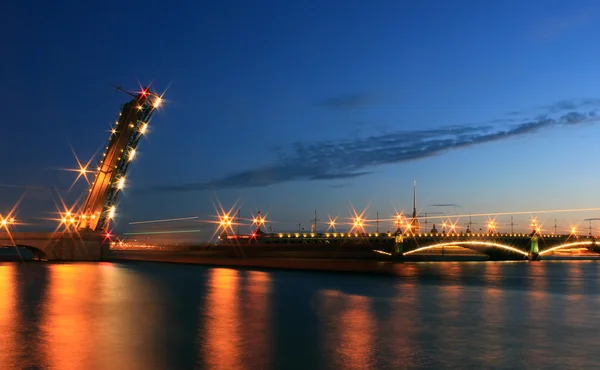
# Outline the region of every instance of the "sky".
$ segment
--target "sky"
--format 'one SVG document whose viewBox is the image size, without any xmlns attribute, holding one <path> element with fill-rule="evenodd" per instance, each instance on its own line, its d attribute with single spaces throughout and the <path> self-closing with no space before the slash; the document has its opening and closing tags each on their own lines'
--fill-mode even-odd
<svg viewBox="0 0 600 370">
<path fill-rule="evenodd" d="M 110 82 L 134 91 L 150 81 L 156 91 L 166 91 L 164 107 L 155 114 L 128 174 L 127 187 L 119 199 L 117 225 L 120 232 L 132 229 L 131 221 L 197 216 L 203 221 L 214 216 L 214 204 L 220 202 L 226 209 L 240 203 L 244 218 L 260 209 L 276 231 L 295 230 L 299 222 L 307 229 L 316 209 L 323 223 L 330 217 L 349 218 L 353 207 L 370 219 L 389 218 L 402 209 L 411 213 L 413 181 L 417 181 L 419 213 L 469 214 L 600 207 L 598 159 L 600 155 L 600 95 L 598 91 L 600 51 L 594 44 L 600 32 L 600 6 L 594 1 L 274 1 L 148 2 L 5 2 L 0 5 L 0 49 L 0 124 L 1 132 L 0 215 L 20 200 L 17 217 L 31 228 L 47 227 L 59 195 L 71 205 L 87 188 L 81 181 L 68 191 L 77 174 L 63 170 L 78 166 L 72 151 L 85 162 L 107 142 L 110 126 L 127 96 L 110 87 Z M 566 230 L 571 223 L 587 227 L 584 218 L 600 217 L 599 212 L 540 213 L 539 220 Z M 530 215 L 519 215 L 514 218 L 525 229 Z M 496 221 L 504 225 L 510 219 L 502 215 Z"/>
</svg>

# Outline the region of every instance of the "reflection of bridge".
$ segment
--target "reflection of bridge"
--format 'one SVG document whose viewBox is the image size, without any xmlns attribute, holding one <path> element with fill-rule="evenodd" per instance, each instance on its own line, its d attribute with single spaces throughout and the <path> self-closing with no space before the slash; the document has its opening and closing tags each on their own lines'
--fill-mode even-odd
<svg viewBox="0 0 600 370">
<path fill-rule="evenodd" d="M 110 234 L 109 221 L 114 217 L 117 197 L 124 184 L 128 167 L 135 154 L 138 143 L 145 131 L 153 113 L 161 103 L 162 97 L 146 88 L 136 94 L 128 93 L 134 98 L 123 105 L 109 137 L 106 149 L 100 158 L 92 185 L 81 211 L 65 210 L 60 216 L 61 225 L 65 231 L 49 233 L 29 232 L 12 232 L 4 221 L 0 228 L 0 247 L 24 247 L 31 250 L 36 258 L 52 260 L 101 260 L 103 249 L 109 247 Z M 88 173 L 87 167 L 80 164 L 79 172 L 84 176 Z"/>
</svg>

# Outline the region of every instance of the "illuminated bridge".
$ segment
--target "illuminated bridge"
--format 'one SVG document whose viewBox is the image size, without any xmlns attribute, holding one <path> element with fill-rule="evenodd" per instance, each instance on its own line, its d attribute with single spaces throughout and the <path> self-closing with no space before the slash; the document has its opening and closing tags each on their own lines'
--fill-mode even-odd
<svg viewBox="0 0 600 370">
<path fill-rule="evenodd" d="M 95 173 L 87 198 L 81 209 L 66 210 L 60 214 L 60 230 L 51 233 L 35 232 L 14 232 L 12 226 L 17 224 L 12 216 L 13 211 L 4 216 L 0 215 L 0 247 L 21 247 L 32 251 L 35 257 L 48 260 L 102 260 L 103 252 L 108 250 L 110 242 L 110 221 L 114 217 L 118 194 L 124 185 L 128 168 L 135 155 L 140 138 L 145 132 L 152 115 L 162 102 L 162 96 L 152 92 L 148 87 L 137 93 L 126 92 L 133 98 L 122 106 L 95 171 L 89 171 L 85 165 L 78 170 L 82 176 L 90 172 Z"/>
<path fill-rule="evenodd" d="M 444 250 L 449 251 L 460 248 L 488 256 L 491 260 L 521 260 L 526 259 L 535 260 L 562 251 L 577 249 L 600 254 L 600 239 L 593 237 L 585 237 L 574 235 L 556 235 L 534 232 L 530 234 L 498 233 L 427 233 L 421 234 L 399 233 L 310 233 L 251 234 L 250 236 L 242 236 L 230 235 L 225 237 L 217 247 L 225 249 L 229 246 L 243 249 L 244 254 L 250 256 L 275 256 L 281 251 L 292 252 L 299 256 L 325 256 L 329 254 L 336 257 L 350 256 L 372 258 L 398 260 L 410 260 L 431 252 L 444 255 Z"/>
</svg>

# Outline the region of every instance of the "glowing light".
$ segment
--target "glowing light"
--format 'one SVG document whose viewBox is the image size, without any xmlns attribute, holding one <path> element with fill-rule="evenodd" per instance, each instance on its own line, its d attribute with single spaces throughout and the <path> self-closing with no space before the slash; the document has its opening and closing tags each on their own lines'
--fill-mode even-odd
<svg viewBox="0 0 600 370">
<path fill-rule="evenodd" d="M 147 123 L 145 123 L 141 126 L 140 131 L 141 132 L 139 133 L 144 134 L 147 128 Z"/>
<path fill-rule="evenodd" d="M 113 129 L 111 130 L 112 134 L 116 134 L 116 129 Z"/>
<path fill-rule="evenodd" d="M 582 241 L 578 242 L 575 242 L 563 244 L 555 247 L 550 248 L 539 253 L 540 256 L 555 250 L 567 248 L 575 246 L 578 246 L 591 245 L 595 242 L 591 241 Z"/>
<path fill-rule="evenodd" d="M 117 189 L 123 189 L 125 184 L 125 177 L 121 177 L 118 181 L 117 185 Z"/>
<path fill-rule="evenodd" d="M 136 150 L 132 148 L 131 150 L 130 148 L 129 155 L 129 161 L 133 160 L 134 157 L 136 153 Z"/>
<path fill-rule="evenodd" d="M 328 231 L 332 229 L 334 230 L 332 231 L 336 231 L 336 229 L 337 217 L 333 218 L 330 217 L 332 216 L 328 216 L 329 219 L 328 226 L 327 232 Z"/>
<path fill-rule="evenodd" d="M 381 254 L 390 256 L 392 255 L 391 253 L 379 250 L 377 250 L 373 249 L 374 252 Z"/>
<path fill-rule="evenodd" d="M 109 210 L 108 217 L 110 219 L 114 218 L 116 209 L 115 210 L 115 206 L 111 206 Z"/>
<path fill-rule="evenodd" d="M 571 230 L 571 234 L 575 235 L 576 233 L 576 227 L 572 227 Z"/>
<path fill-rule="evenodd" d="M 7 220 L 3 219 L 0 221 L 0 223 L 2 226 L 6 226 L 7 224 Z"/>
<path fill-rule="evenodd" d="M 528 254 L 525 252 L 513 247 L 501 244 L 491 242 L 477 241 L 458 241 L 456 242 L 449 242 L 436 244 L 431 246 L 421 247 L 414 250 L 403 253 L 403 255 L 407 255 L 426 250 L 436 248 L 450 246 L 471 245 L 475 245 L 495 247 L 512 251 L 528 257 Z"/>
<path fill-rule="evenodd" d="M 161 104 L 162 103 L 162 99 L 161 97 L 157 97 L 154 102 L 154 108 L 158 108 Z"/>
<path fill-rule="evenodd" d="M 354 225 L 356 227 L 362 227 L 363 225 L 362 219 L 359 217 L 358 216 L 355 220 Z"/>
</svg>

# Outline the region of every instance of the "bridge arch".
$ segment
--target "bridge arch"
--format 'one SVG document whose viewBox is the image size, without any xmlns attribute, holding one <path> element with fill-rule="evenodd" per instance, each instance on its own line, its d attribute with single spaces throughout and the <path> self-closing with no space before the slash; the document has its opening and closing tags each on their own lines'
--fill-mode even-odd
<svg viewBox="0 0 600 370">
<path fill-rule="evenodd" d="M 33 246 L 21 244 L 3 244 L 5 245 L 0 245 L 0 248 L 8 249 L 9 248 L 20 248 L 25 249 L 31 252 L 33 256 L 34 259 L 47 260 L 48 260 L 48 256 L 46 252 L 42 249 Z"/>
<path fill-rule="evenodd" d="M 528 253 L 524 251 L 514 247 L 507 245 L 493 242 L 481 241 L 453 241 L 451 242 L 445 242 L 423 247 L 420 247 L 413 250 L 409 251 L 403 253 L 404 256 L 423 251 L 436 248 L 454 246 L 459 246 L 464 247 L 470 249 L 477 250 L 473 247 L 480 246 L 498 248 L 504 250 L 513 252 L 527 257 Z"/>
<path fill-rule="evenodd" d="M 588 240 L 586 241 L 581 241 L 562 244 L 545 250 L 544 251 L 540 251 L 539 255 L 541 256 L 547 253 L 558 250 L 577 246 L 592 246 L 594 243 L 594 241 Z"/>
</svg>

